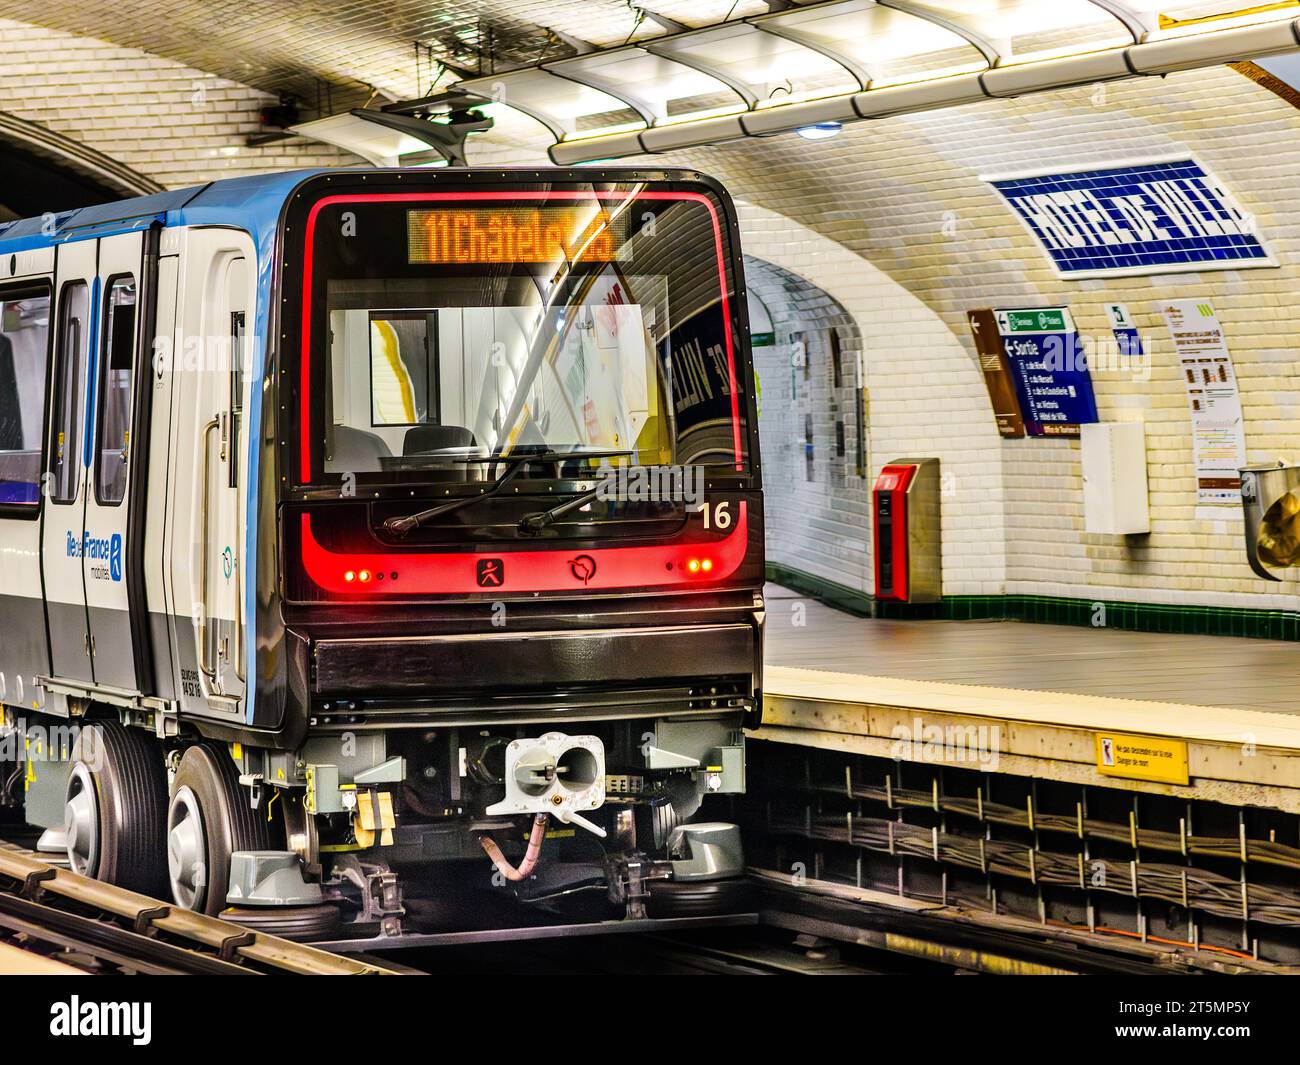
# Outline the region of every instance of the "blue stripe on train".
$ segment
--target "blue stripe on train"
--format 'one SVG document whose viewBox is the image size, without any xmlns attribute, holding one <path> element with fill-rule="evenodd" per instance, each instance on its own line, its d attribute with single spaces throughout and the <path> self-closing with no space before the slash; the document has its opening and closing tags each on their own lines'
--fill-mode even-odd
<svg viewBox="0 0 1300 1065">
<path fill-rule="evenodd" d="M 100 284 L 99 278 L 95 278 L 92 288 L 89 325 L 87 342 L 88 384 L 85 401 L 83 444 L 83 471 L 90 469 L 93 452 L 93 442 L 92 438 L 95 410 L 97 405 L 96 388 L 98 373 L 97 344 Z"/>
</svg>

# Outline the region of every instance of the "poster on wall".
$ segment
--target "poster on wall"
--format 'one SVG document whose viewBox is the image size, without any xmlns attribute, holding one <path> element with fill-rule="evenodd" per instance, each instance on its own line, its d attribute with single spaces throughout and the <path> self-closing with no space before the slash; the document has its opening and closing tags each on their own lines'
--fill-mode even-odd
<svg viewBox="0 0 1300 1065">
<path fill-rule="evenodd" d="M 1068 307 L 995 309 L 994 317 L 1027 435 L 1079 437 L 1081 424 L 1097 422 L 1098 418 L 1094 392 L 1086 355 Z"/>
<path fill-rule="evenodd" d="M 1219 180 L 1197 160 L 1183 156 L 1081 169 L 982 177 L 998 192 L 1042 248 L 1061 277 L 1075 278 L 1277 266 L 1257 229 L 1255 219 L 1239 205 Z"/>
<path fill-rule="evenodd" d="M 1246 464 L 1246 453 L 1242 409 L 1234 369 L 1223 329 L 1210 301 L 1185 299 L 1162 304 L 1162 312 L 1171 336 L 1187 396 L 1191 418 L 1198 504 L 1240 505 L 1239 469 Z"/>
</svg>

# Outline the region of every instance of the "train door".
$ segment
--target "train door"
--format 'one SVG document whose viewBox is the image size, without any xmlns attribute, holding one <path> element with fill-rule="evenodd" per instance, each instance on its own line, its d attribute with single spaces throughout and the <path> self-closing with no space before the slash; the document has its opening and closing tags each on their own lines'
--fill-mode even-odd
<svg viewBox="0 0 1300 1065">
<path fill-rule="evenodd" d="M 85 527 L 86 469 L 90 464 L 89 413 L 88 394 L 95 347 L 95 309 L 98 303 L 97 240 L 84 240 L 60 246 L 55 270 L 54 365 L 51 381 L 52 398 L 45 507 L 42 531 L 41 567 L 45 591 L 46 618 L 50 637 L 51 672 L 54 677 L 92 682 L 94 678 L 91 634 L 88 621 L 82 559 L 86 549 Z"/>
<path fill-rule="evenodd" d="M 174 385 L 173 454 L 193 458 L 176 466 L 175 489 L 168 493 L 176 645 L 181 659 L 182 700 L 189 712 L 237 716 L 246 686 L 245 561 L 243 556 L 248 443 L 245 411 L 250 385 L 244 372 L 248 352 L 253 250 L 248 235 L 231 230 L 208 229 L 187 233 L 182 269 L 181 310 L 183 345 L 174 372 L 185 369 Z M 187 603 L 191 622 L 188 631 L 179 631 Z"/>
<path fill-rule="evenodd" d="M 148 425 L 148 457 L 145 470 L 137 461 L 135 477 L 144 479 L 143 486 L 137 481 L 129 495 L 139 497 L 142 510 L 134 526 L 143 531 L 143 541 L 138 544 L 148 629 L 155 694 L 168 699 L 176 699 L 180 681 L 170 618 L 173 612 L 167 500 L 173 486 L 175 461 L 172 450 L 173 387 L 176 380 L 170 371 L 177 335 L 177 298 L 180 260 L 178 231 L 164 229 L 159 233 L 155 273 L 157 295 L 151 312 L 146 288 L 143 313 L 151 331 L 146 334 L 149 369 L 139 394 L 143 397 L 146 387 L 151 394 L 135 421 Z"/>
<path fill-rule="evenodd" d="M 244 642 L 243 550 L 244 546 L 244 473 L 247 463 L 246 420 L 244 410 L 248 270 L 243 256 L 230 256 L 217 266 L 219 296 L 213 308 L 213 336 L 224 337 L 230 354 L 228 367 L 216 366 L 211 381 L 212 415 L 218 422 L 217 436 L 221 443 L 217 466 L 211 472 L 208 505 L 207 600 L 215 649 L 216 690 L 225 695 L 243 695 L 245 675 Z"/>
<path fill-rule="evenodd" d="M 0 701 L 25 707 L 38 706 L 40 692 L 33 678 L 48 673 L 49 665 L 39 561 L 43 440 L 48 407 L 47 388 L 52 302 L 49 274 L 53 260 L 52 249 L 39 249 L 16 254 L 17 274 L 29 277 L 0 284 L 0 616 L 4 617 L 0 648 Z"/>
<path fill-rule="evenodd" d="M 81 559 L 85 590 L 89 637 L 96 685 L 139 691 L 148 679 L 137 677 L 136 656 L 128 599 L 128 485 L 138 442 L 131 439 L 137 368 L 137 358 L 143 231 L 101 238 L 98 265 L 97 342 L 90 375 L 93 391 L 89 398 L 87 484 L 85 495 L 84 548 Z"/>
</svg>

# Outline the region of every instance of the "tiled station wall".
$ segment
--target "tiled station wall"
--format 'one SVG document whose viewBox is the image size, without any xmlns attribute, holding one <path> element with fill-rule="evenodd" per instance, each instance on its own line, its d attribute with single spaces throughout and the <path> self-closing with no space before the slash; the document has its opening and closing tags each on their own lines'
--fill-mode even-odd
<svg viewBox="0 0 1300 1065">
<path fill-rule="evenodd" d="M 759 415 L 763 478 L 768 502 L 764 512 L 768 558 L 807 573 L 869 593 L 870 556 L 866 531 L 870 525 L 866 471 L 858 468 L 858 413 L 854 405 L 859 373 L 860 338 L 852 318 L 838 302 L 802 277 L 753 256 L 745 257 L 745 274 L 751 297 L 751 329 L 755 331 L 754 364 L 761 389 Z M 754 299 L 760 301 L 771 320 L 771 332 L 762 337 L 752 315 Z M 836 344 L 840 368 L 838 387 L 835 374 Z"/>
<path fill-rule="evenodd" d="M 1099 599 L 1295 610 L 1297 577 L 1272 585 L 1253 576 L 1244 561 L 1240 520 L 1234 508 L 1197 508 L 1189 412 L 1159 303 L 1176 297 L 1211 301 L 1224 324 L 1242 393 L 1248 462 L 1300 461 L 1300 201 L 1300 111 L 1231 69 L 1216 68 L 853 125 L 832 140 L 811 143 L 790 135 L 682 153 L 680 161 L 713 172 L 740 197 L 770 212 L 747 223 L 748 252 L 805 275 L 841 300 L 862 332 L 866 383 L 872 394 L 870 450 L 873 468 L 901 453 L 936 453 L 947 443 L 949 483 L 944 505 L 946 593 L 1002 592 Z M 1066 282 L 1056 277 L 1045 255 L 980 174 L 1064 170 L 1185 154 L 1197 156 L 1255 218 L 1280 267 Z M 1130 538 L 1084 533 L 1079 442 L 1059 439 L 999 440 L 995 433 L 966 320 L 968 308 L 1069 304 L 1084 335 L 1109 337 L 1106 302 L 1125 302 L 1152 354 L 1150 380 L 1117 371 L 1093 373 L 1101 419 L 1146 422 L 1152 533 Z"/>
<path fill-rule="evenodd" d="M 0 20 L 0 109 L 63 134 L 101 152 L 166 187 L 181 187 L 218 178 L 306 167 L 348 165 L 361 161 L 332 147 L 292 138 L 259 147 L 246 146 L 247 135 L 261 132 L 258 112 L 276 99 L 262 92 L 135 49 L 8 20 Z"/>
<path fill-rule="evenodd" d="M 1197 506 L 1188 405 L 1159 305 L 1166 299 L 1210 300 L 1224 325 L 1242 394 L 1248 462 L 1300 461 L 1300 237 L 1300 111 L 1230 68 L 1215 68 L 850 125 L 835 139 L 811 143 L 791 134 L 636 160 L 695 167 L 720 177 L 739 200 L 746 253 L 804 278 L 843 306 L 858 329 L 869 404 L 869 473 L 896 457 L 938 455 L 943 463 L 944 591 L 950 595 L 1010 594 L 1294 611 L 1300 607 L 1296 574 L 1275 585 L 1256 578 L 1245 563 L 1237 509 Z M 1199 159 L 1253 216 L 1280 267 L 1071 281 L 1059 279 L 1036 242 L 980 175 L 1027 171 L 1059 171 L 1189 154 Z M 1001 440 L 996 433 L 965 313 L 979 307 L 1069 305 L 1084 336 L 1110 337 L 1105 304 L 1125 302 L 1151 355 L 1149 377 L 1093 370 L 1101 420 L 1145 422 L 1152 533 L 1121 538 L 1084 532 L 1079 443 L 1062 439 Z M 769 549 L 773 560 L 855 588 L 870 588 L 870 531 L 862 495 L 870 485 L 825 480 L 782 493 L 801 476 L 802 420 L 763 418 L 770 507 L 790 509 L 819 547 L 796 555 L 794 532 L 778 527 Z M 532 148 L 484 142 L 476 161 L 537 161 L 547 139 L 539 137 Z M 819 542 L 835 525 L 817 516 L 830 513 L 853 531 L 846 546 Z M 832 573 L 846 555 L 864 574 Z"/>
<path fill-rule="evenodd" d="M 1300 460 L 1300 353 L 1297 349 L 1300 234 L 1300 112 L 1233 70 L 1218 68 L 855 124 L 830 141 L 810 142 L 788 135 L 653 158 L 705 169 L 724 180 L 740 201 L 746 252 L 775 268 L 760 289 L 784 271 L 808 282 L 788 292 L 785 329 L 843 311 L 860 356 L 868 403 L 867 478 L 856 477 L 848 388 L 836 416 L 829 409 L 829 384 L 813 381 L 814 480 L 807 481 L 799 401 L 778 418 L 766 390 L 764 455 L 774 511 L 773 559 L 858 589 L 870 589 L 869 487 L 881 464 L 904 455 L 939 455 L 944 467 L 944 575 L 947 594 L 1019 593 L 1149 602 L 1297 609 L 1296 577 L 1274 586 L 1255 578 L 1244 564 L 1238 515 L 1196 507 L 1187 404 L 1158 306 L 1169 298 L 1209 299 L 1224 323 L 1243 394 L 1248 461 Z M 290 139 L 257 149 L 245 146 L 267 94 L 137 51 L 17 23 L 2 22 L 7 47 L 0 56 L 0 108 L 78 139 L 167 186 L 260 171 L 357 162 L 335 149 Z M 1153 356 L 1150 380 L 1093 372 L 1101 418 L 1146 422 L 1153 532 L 1147 537 L 1123 538 L 1084 533 L 1078 442 L 1046 439 L 1003 441 L 996 434 L 965 317 L 971 307 L 1068 304 L 1084 335 L 1108 336 L 1105 303 L 1126 302 Z M 1193 153 L 1254 216 L 1281 267 L 1070 282 L 1056 278 L 1046 257 L 980 174 L 1069 169 Z M 546 138 L 522 139 L 511 137 L 477 139 L 470 158 L 481 164 L 542 161 Z M 846 419 L 849 453 L 842 463 L 834 458 L 834 420 Z"/>
<path fill-rule="evenodd" d="M 775 319 L 775 346 L 756 349 L 755 358 L 764 389 L 760 425 L 770 561 L 869 594 L 873 589 L 871 538 L 871 486 L 882 464 L 904 457 L 939 457 L 944 471 L 944 578 L 946 587 L 974 594 L 1000 594 L 1004 579 L 999 439 L 988 410 L 980 374 L 957 339 L 933 311 L 887 275 L 841 245 L 785 217 L 743 201 L 738 204 L 748 283 Z M 865 476 L 857 476 L 855 388 L 864 386 Z M 917 368 L 956 385 L 931 396 L 923 409 L 916 401 Z M 842 351 L 841 390 L 834 391 L 827 328 L 839 328 Z M 808 347 L 805 370 L 791 367 L 792 333 L 802 333 Z M 810 469 L 805 454 L 805 415 L 812 414 L 814 456 Z M 846 457 L 836 456 L 835 421 L 845 421 Z"/>
</svg>

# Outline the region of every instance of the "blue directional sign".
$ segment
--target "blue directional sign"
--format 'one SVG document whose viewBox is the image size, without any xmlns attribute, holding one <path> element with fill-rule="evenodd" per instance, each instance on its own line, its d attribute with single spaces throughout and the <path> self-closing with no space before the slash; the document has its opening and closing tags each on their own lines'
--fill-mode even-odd
<svg viewBox="0 0 1300 1065">
<path fill-rule="evenodd" d="M 986 179 L 998 190 L 1040 243 L 1062 276 L 1083 277 L 1130 273 L 1148 274 L 1181 271 L 1276 265 L 1258 233 L 1254 221 L 1197 161 L 1182 159 L 1083 171 Z"/>
<path fill-rule="evenodd" d="M 1131 366 L 1142 361 L 1145 356 L 1140 333 L 1134 324 L 1125 305 L 1121 303 L 1107 304 L 1106 310 L 1111 323 L 1116 345 L 1116 354 L 1120 360 L 1125 360 Z"/>
<path fill-rule="evenodd" d="M 1079 425 L 1099 421 L 1086 355 L 1068 308 L 1052 308 L 998 309 L 994 313 L 1027 434 L 1033 436 L 1079 436 Z"/>
</svg>

